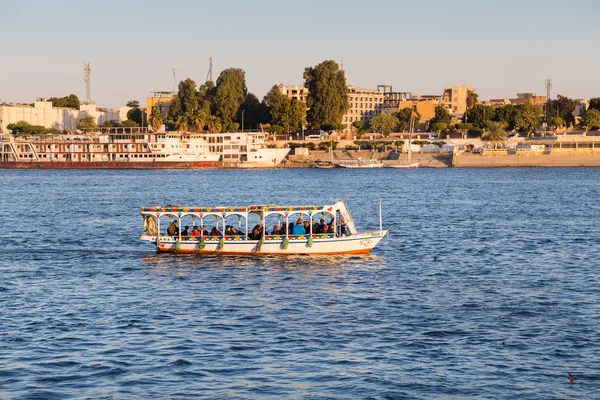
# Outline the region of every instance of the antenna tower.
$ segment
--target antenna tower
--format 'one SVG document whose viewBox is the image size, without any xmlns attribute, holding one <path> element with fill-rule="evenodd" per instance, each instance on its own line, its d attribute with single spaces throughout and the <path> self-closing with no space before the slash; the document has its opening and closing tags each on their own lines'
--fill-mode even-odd
<svg viewBox="0 0 600 400">
<path fill-rule="evenodd" d="M 550 101 L 551 92 L 552 84 L 552 79 L 548 78 L 549 79 L 545 79 L 545 86 L 547 91 L 547 95 L 545 111 L 545 120 L 547 121 L 548 106 L 548 102 Z"/>
<path fill-rule="evenodd" d="M 173 90 L 171 91 L 175 92 L 176 90 L 176 72 L 175 68 L 172 69 L 173 81 Z"/>
<path fill-rule="evenodd" d="M 83 64 L 84 76 L 84 81 L 86 84 L 86 98 L 85 102 L 86 104 L 90 104 L 90 80 L 92 68 L 92 63 L 90 62 L 84 62 Z"/>
<path fill-rule="evenodd" d="M 212 72 L 212 68 L 213 66 L 212 61 L 212 57 L 209 57 L 209 70 L 207 76 L 207 81 L 213 81 Z"/>
</svg>

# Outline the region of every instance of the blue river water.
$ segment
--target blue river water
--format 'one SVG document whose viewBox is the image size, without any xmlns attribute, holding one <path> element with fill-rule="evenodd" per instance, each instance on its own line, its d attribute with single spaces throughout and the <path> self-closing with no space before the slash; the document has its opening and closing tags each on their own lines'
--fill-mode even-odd
<svg viewBox="0 0 600 400">
<path fill-rule="evenodd" d="M 261 398 L 304 398 L 319 399 L 386 398 L 395 399 L 468 398 L 585 399 L 600 398 L 600 169 L 533 169 L 299 170 L 245 171 L 22 171 L 0 170 L 0 398 L 18 399 Z M 191 205 L 324 204 L 343 196 L 361 232 L 379 227 L 378 201 L 383 200 L 383 223 L 391 232 L 368 256 L 214 257 L 155 254 L 153 245 L 138 240 L 142 222 L 139 207 L 171 203 Z M 577 379 L 570 385 L 568 372 Z"/>
</svg>

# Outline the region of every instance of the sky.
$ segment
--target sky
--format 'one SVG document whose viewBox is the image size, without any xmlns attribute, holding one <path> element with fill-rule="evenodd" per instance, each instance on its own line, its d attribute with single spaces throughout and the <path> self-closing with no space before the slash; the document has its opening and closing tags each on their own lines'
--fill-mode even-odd
<svg viewBox="0 0 600 400">
<path fill-rule="evenodd" d="M 101 2 L 75 0 L 0 0 L 0 102 L 32 102 L 41 97 L 61 97 L 74 93 L 84 100 L 83 62 L 92 61 L 91 97 L 99 106 L 117 108 L 134 98 L 143 104 L 152 91 L 173 90 L 173 68 L 178 81 L 192 77 L 199 85 L 207 79 L 210 56 L 213 60 L 213 80 L 224 68 L 235 67 L 245 70 L 248 90 L 261 99 L 274 84 L 302 84 L 304 68 L 331 59 L 343 63 L 350 83 L 360 87 L 376 89 L 378 84 L 391 84 L 394 91 L 441 95 L 443 88 L 465 84 L 478 92 L 481 99 L 515 97 L 517 92 L 545 93 L 544 79 L 552 78 L 552 97 L 561 94 L 568 97 L 589 99 L 600 95 L 600 0 L 502 0 L 406 1 L 248 0 L 205 1 L 105 0 Z"/>
</svg>

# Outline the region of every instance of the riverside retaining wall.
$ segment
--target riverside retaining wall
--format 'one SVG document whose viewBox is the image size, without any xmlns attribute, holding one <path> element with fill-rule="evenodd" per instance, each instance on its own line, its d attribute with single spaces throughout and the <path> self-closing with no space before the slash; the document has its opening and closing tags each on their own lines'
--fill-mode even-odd
<svg viewBox="0 0 600 400">
<path fill-rule="evenodd" d="M 497 154 L 492 155 L 463 153 L 453 156 L 452 166 L 458 168 L 490 168 L 513 167 L 600 167 L 600 153 L 589 153 L 579 154 L 575 153 L 563 154 L 506 154 L 501 155 Z"/>
</svg>

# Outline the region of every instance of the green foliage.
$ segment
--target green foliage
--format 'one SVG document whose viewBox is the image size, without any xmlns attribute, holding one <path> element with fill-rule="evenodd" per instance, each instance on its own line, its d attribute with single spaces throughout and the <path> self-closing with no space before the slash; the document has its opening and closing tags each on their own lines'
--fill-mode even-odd
<svg viewBox="0 0 600 400">
<path fill-rule="evenodd" d="M 38 134 L 47 129 L 43 126 L 39 125 L 32 125 L 26 121 L 17 121 L 19 122 L 8 124 L 7 129 L 11 130 L 13 135 L 24 134 Z"/>
<path fill-rule="evenodd" d="M 449 113 L 442 105 L 438 105 L 435 109 L 435 114 L 433 118 L 431 118 L 430 122 L 430 126 L 437 123 L 444 123 L 448 125 L 451 123 L 451 117 Z"/>
<path fill-rule="evenodd" d="M 526 102 L 518 106 L 518 110 L 517 114 L 515 118 L 515 122 L 516 128 L 520 131 L 527 132 L 531 132 L 535 130 L 540 124 L 542 113 L 541 107 L 531 104 L 533 103 Z"/>
<path fill-rule="evenodd" d="M 52 97 L 47 100 L 53 103 L 51 104 L 55 107 L 62 107 L 71 108 L 79 110 L 80 108 L 80 101 L 76 95 L 75 94 L 71 94 L 71 95 L 59 98 L 53 97 Z"/>
<path fill-rule="evenodd" d="M 139 101 L 135 100 L 131 100 L 126 103 L 127 108 L 128 107 L 135 108 L 139 108 L 140 104 Z"/>
<path fill-rule="evenodd" d="M 424 147 L 422 146 L 430 144 L 430 142 L 425 140 L 414 140 L 410 142 L 414 145 L 419 145 L 420 147 Z"/>
<path fill-rule="evenodd" d="M 179 116 L 178 116 L 175 122 L 175 127 L 177 131 L 188 131 L 189 126 L 188 125 L 188 120 L 186 116 L 182 115 L 181 115 Z"/>
<path fill-rule="evenodd" d="M 365 120 L 357 120 L 352 123 L 353 127 L 357 129 L 357 133 L 359 137 L 367 131 L 370 127 L 369 122 Z"/>
<path fill-rule="evenodd" d="M 439 133 L 446 129 L 448 126 L 448 124 L 446 123 L 440 122 L 436 122 L 431 125 L 431 130 L 435 132 Z"/>
<path fill-rule="evenodd" d="M 345 80 L 344 72 L 340 70 L 338 65 L 335 61 L 327 60 L 313 67 L 307 67 L 304 72 L 305 86 L 308 90 L 307 103 L 307 121 L 313 127 L 318 128 L 326 124 L 333 124 L 340 123 L 344 113 L 350 108 L 347 91 L 347 86 Z"/>
<path fill-rule="evenodd" d="M 289 147 L 293 149 L 298 148 L 307 148 L 310 150 L 314 150 L 316 146 L 317 145 L 313 142 L 307 142 L 305 143 L 289 143 Z"/>
<path fill-rule="evenodd" d="M 567 97 L 563 96 L 559 94 L 555 100 L 551 100 L 547 102 L 547 117 L 549 121 L 553 117 L 559 117 L 563 119 L 568 125 L 573 125 L 575 121 L 574 117 L 572 113 L 575 109 L 576 105 L 576 101 Z"/>
<path fill-rule="evenodd" d="M 481 137 L 483 132 L 481 128 L 477 127 L 473 127 L 467 131 L 467 136 L 474 137 Z"/>
<path fill-rule="evenodd" d="M 503 122 L 494 121 L 489 124 L 486 131 L 481 138 L 484 141 L 491 142 L 495 144 L 501 142 L 505 142 L 507 134 L 505 130 L 506 124 Z"/>
<path fill-rule="evenodd" d="M 268 108 L 270 115 L 270 120 L 272 125 L 278 125 L 282 127 L 290 126 L 290 112 L 291 102 L 289 98 L 281 92 L 278 86 L 274 85 L 268 93 L 264 96 L 264 101 Z"/>
<path fill-rule="evenodd" d="M 432 144 L 437 146 L 441 149 L 446 143 L 447 142 L 441 141 L 435 141 L 430 144 Z"/>
<path fill-rule="evenodd" d="M 458 131 L 463 131 L 465 132 L 472 128 L 473 128 L 473 124 L 469 123 L 460 123 L 455 125 L 456 129 L 460 130 Z"/>
<path fill-rule="evenodd" d="M 121 125 L 123 127 L 138 127 L 139 125 L 137 122 L 130 119 L 126 119 L 128 120 L 123 121 Z"/>
<path fill-rule="evenodd" d="M 469 109 L 473 107 L 478 103 L 478 99 L 479 95 L 473 91 L 469 90 L 467 91 L 466 108 Z"/>
<path fill-rule="evenodd" d="M 63 132 L 57 129 L 53 128 L 47 128 L 40 132 L 41 134 L 54 135 L 62 134 Z"/>
<path fill-rule="evenodd" d="M 330 148 L 334 150 L 337 149 L 338 143 L 337 141 L 325 141 L 319 143 L 318 148 L 320 150 L 326 150 L 330 149 Z"/>
<path fill-rule="evenodd" d="M 585 113 L 582 120 L 582 124 L 589 130 L 598 129 L 600 129 L 600 111 L 597 109 L 593 108 L 589 108 Z"/>
<path fill-rule="evenodd" d="M 370 124 L 371 128 L 376 132 L 382 132 L 385 137 L 389 136 L 390 132 L 395 128 L 398 123 L 398 119 L 394 116 L 386 113 L 382 113 L 370 119 Z"/>
<path fill-rule="evenodd" d="M 494 121 L 504 123 L 507 128 L 511 130 L 516 129 L 517 125 L 517 121 L 519 117 L 522 112 L 523 108 L 519 105 L 506 104 L 500 107 L 496 108 L 494 117 L 492 118 Z"/>
<path fill-rule="evenodd" d="M 133 108 L 131 108 L 127 113 L 127 119 L 132 121 L 136 123 L 135 127 L 136 126 L 138 126 L 142 124 L 142 111 L 137 107 Z"/>
<path fill-rule="evenodd" d="M 411 117 L 412 119 L 412 129 L 414 130 L 416 126 L 418 126 L 421 118 L 421 114 L 415 110 L 415 112 L 417 115 L 416 117 L 412 116 L 413 108 L 407 107 L 402 109 L 397 113 L 395 115 L 398 120 L 398 124 L 397 127 L 398 131 L 403 132 L 409 131 L 411 128 Z"/>
<path fill-rule="evenodd" d="M 285 130 L 282 126 L 278 125 L 273 125 L 269 128 L 269 132 L 271 133 L 278 134 L 282 134 L 286 131 Z"/>
<path fill-rule="evenodd" d="M 466 111 L 463 117 L 463 122 L 471 123 L 474 127 L 481 128 L 485 127 L 486 121 L 492 121 L 495 116 L 495 109 L 491 106 L 486 106 L 482 104 L 477 104 Z"/>
<path fill-rule="evenodd" d="M 599 111 L 600 111 L 600 97 L 598 97 L 590 99 L 589 104 L 589 108 L 587 109 L 595 109 Z"/>
<path fill-rule="evenodd" d="M 559 117 L 549 118 L 548 124 L 549 126 L 554 128 L 558 128 L 563 126 L 565 122 L 562 118 Z"/>
<path fill-rule="evenodd" d="M 162 115 L 159 109 L 155 108 L 154 108 L 151 113 L 150 117 L 149 118 L 149 122 L 154 132 L 157 132 L 160 128 L 163 122 L 162 117 Z"/>
<path fill-rule="evenodd" d="M 95 129 L 98 126 L 94 117 L 90 115 L 85 115 L 85 116 L 79 119 L 78 128 L 79 129 L 86 131 Z"/>
<path fill-rule="evenodd" d="M 245 78 L 245 73 L 242 69 L 236 68 L 229 68 L 222 71 L 217 80 L 216 85 L 216 90 L 214 98 L 214 109 L 215 113 L 223 122 L 225 126 L 232 126 L 230 124 L 239 118 L 240 109 L 246 98 L 247 94 L 247 90 Z"/>
<path fill-rule="evenodd" d="M 212 115 L 210 115 L 206 123 L 207 128 L 209 133 L 218 133 L 222 131 L 223 125 L 223 124 L 220 118 L 216 116 Z"/>
<path fill-rule="evenodd" d="M 248 93 L 244 102 L 241 107 L 244 112 L 243 118 L 244 120 L 244 129 L 256 129 L 259 123 L 266 123 L 270 121 L 269 113 L 268 108 L 265 101 L 260 102 L 258 98 L 252 93 Z"/>
</svg>

